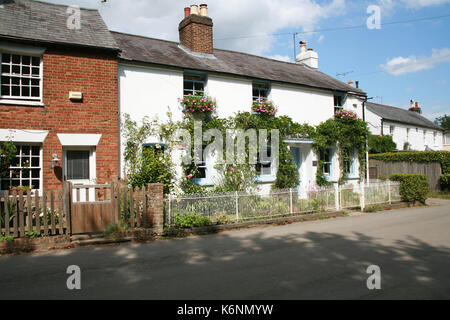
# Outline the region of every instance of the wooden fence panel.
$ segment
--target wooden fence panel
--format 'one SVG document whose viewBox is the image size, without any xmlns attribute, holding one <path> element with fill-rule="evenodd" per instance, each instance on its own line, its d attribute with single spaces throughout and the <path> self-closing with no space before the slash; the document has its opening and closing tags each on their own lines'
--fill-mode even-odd
<svg viewBox="0 0 450 320">
<path fill-rule="evenodd" d="M 423 163 L 415 162 L 398 162 L 375 160 L 371 159 L 369 167 L 370 167 L 370 176 L 373 177 L 376 175 L 376 178 L 384 177 L 389 178 L 393 174 L 399 173 L 420 174 L 425 174 L 428 178 L 429 183 L 431 191 L 438 191 L 440 188 L 440 184 L 439 182 L 442 172 L 440 163 L 436 162 Z"/>
</svg>

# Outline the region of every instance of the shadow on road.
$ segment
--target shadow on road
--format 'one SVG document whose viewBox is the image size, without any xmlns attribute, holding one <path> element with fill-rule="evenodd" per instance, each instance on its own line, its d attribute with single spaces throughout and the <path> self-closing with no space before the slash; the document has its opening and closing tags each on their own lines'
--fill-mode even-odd
<svg viewBox="0 0 450 320">
<path fill-rule="evenodd" d="M 357 232 L 346 238 L 340 234 L 309 232 L 302 234 L 287 233 L 274 237 L 260 230 L 246 234 L 230 233 L 194 238 L 110 247 L 83 248 L 43 254 L 0 258 L 1 285 L 0 298 L 4 299 L 27 298 L 40 298 L 147 299 L 304 299 L 317 298 L 321 299 L 426 298 L 450 298 L 450 250 L 445 247 L 433 247 L 413 237 L 386 245 L 378 239 Z M 66 287 L 66 268 L 70 265 L 79 265 L 82 271 L 82 291 L 69 291 Z M 380 266 L 382 273 L 382 290 L 372 292 L 366 288 L 367 267 L 374 264 Z"/>
</svg>

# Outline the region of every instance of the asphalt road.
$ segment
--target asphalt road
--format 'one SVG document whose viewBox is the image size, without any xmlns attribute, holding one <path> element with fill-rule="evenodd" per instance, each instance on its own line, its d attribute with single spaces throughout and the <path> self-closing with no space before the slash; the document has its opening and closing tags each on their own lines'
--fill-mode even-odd
<svg viewBox="0 0 450 320">
<path fill-rule="evenodd" d="M 450 299 L 450 205 L 434 207 L 407 209 L 366 214 L 336 219 L 227 232 L 214 235 L 184 239 L 166 240 L 143 244 L 126 244 L 118 246 L 89 247 L 38 254 L 0 257 L 0 299 L 224 299 Z M 81 290 L 68 290 L 66 286 L 68 265 L 78 265 L 81 269 Z M 370 275 L 365 272 L 369 265 L 378 265 L 381 270 L 381 290 L 368 290 L 365 283 Z"/>
</svg>

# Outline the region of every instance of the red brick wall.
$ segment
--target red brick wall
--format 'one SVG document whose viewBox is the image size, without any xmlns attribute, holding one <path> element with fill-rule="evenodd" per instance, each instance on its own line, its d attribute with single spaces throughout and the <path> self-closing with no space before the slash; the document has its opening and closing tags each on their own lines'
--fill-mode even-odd
<svg viewBox="0 0 450 320">
<path fill-rule="evenodd" d="M 59 158 L 62 159 L 62 147 L 56 133 L 76 133 L 103 134 L 96 150 L 96 165 L 97 183 L 103 183 L 118 175 L 118 138 L 119 134 L 118 119 L 118 63 L 115 56 L 101 53 L 78 53 L 53 50 L 48 49 L 43 57 L 43 102 L 45 107 L 0 105 L 0 128 L 43 130 L 48 130 L 49 134 L 43 144 L 43 181 L 44 189 L 49 190 L 61 189 L 62 183 L 62 163 L 55 169 L 51 169 L 52 159 L 52 154 L 57 153 Z M 78 91 L 83 93 L 83 102 L 73 102 L 69 100 L 69 91 Z"/>
</svg>

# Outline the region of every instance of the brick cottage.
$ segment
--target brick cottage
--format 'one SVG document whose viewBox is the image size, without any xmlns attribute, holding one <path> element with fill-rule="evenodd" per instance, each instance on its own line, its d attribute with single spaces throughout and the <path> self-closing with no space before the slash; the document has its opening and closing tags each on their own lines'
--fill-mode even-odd
<svg viewBox="0 0 450 320">
<path fill-rule="evenodd" d="M 25 186 L 34 189 L 56 190 L 61 188 L 64 180 L 80 183 L 104 183 L 118 176 L 119 162 L 118 71 L 117 56 L 119 49 L 97 10 L 80 9 L 81 24 L 79 29 L 69 27 L 68 20 L 70 13 L 67 6 L 25 0 L 6 2 L 0 9 L 0 59 L 1 63 L 0 128 L 0 141 L 13 141 L 19 150 L 9 177 L 1 179 L 1 191 L 16 186 Z"/>
</svg>

